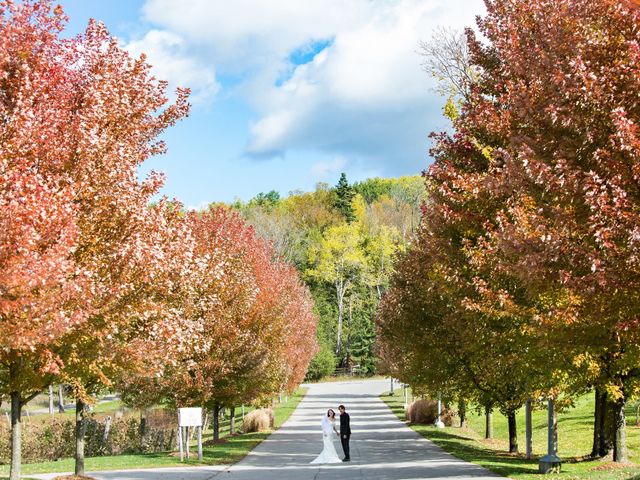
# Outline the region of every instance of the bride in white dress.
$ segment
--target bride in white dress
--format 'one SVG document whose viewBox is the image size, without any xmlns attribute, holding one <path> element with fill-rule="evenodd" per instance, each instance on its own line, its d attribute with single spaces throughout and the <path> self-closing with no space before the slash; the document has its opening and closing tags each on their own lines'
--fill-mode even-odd
<svg viewBox="0 0 640 480">
<path fill-rule="evenodd" d="M 319 456 L 310 463 L 313 464 L 342 463 L 342 460 L 339 458 L 334 445 L 333 440 L 334 432 L 337 437 L 339 435 L 335 427 L 335 412 L 331 409 L 329 409 L 326 416 L 323 416 L 322 421 L 323 443 L 323 449 Z"/>
</svg>

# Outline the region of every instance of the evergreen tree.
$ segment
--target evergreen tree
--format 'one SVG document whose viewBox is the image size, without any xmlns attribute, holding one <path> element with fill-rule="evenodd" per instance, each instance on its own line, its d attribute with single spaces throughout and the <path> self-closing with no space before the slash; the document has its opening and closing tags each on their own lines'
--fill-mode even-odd
<svg viewBox="0 0 640 480">
<path fill-rule="evenodd" d="M 355 193 L 353 187 L 349 184 L 345 174 L 343 171 L 335 188 L 336 197 L 334 205 L 335 209 L 342 214 L 348 223 L 350 223 L 355 219 L 355 215 L 352 203 Z"/>
<path fill-rule="evenodd" d="M 272 190 L 266 193 L 261 192 L 249 201 L 249 205 L 257 205 L 263 207 L 267 209 L 271 209 L 275 207 L 281 199 L 279 192 Z"/>
</svg>

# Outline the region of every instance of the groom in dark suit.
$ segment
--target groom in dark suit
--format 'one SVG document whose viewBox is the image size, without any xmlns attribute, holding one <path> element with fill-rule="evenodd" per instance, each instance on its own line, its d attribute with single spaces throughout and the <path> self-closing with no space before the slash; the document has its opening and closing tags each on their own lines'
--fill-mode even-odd
<svg viewBox="0 0 640 480">
<path fill-rule="evenodd" d="M 350 461 L 350 457 L 349 442 L 351 433 L 350 424 L 350 419 L 349 415 L 346 411 L 344 405 L 339 405 L 340 419 L 340 434 L 342 446 L 344 451 L 345 457 L 342 461 L 346 462 Z"/>
</svg>

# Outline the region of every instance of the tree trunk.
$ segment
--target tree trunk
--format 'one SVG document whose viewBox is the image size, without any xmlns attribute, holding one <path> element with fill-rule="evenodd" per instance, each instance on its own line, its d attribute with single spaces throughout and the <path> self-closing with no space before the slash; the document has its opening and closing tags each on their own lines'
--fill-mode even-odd
<svg viewBox="0 0 640 480">
<path fill-rule="evenodd" d="M 85 432 L 84 425 L 85 427 L 85 403 L 80 399 L 76 397 L 76 410 L 75 408 L 76 418 L 75 432 L 76 440 L 75 463 L 75 475 L 84 475 L 85 471 L 85 446 L 84 442 Z"/>
<path fill-rule="evenodd" d="M 516 415 L 514 411 L 513 413 L 509 413 L 508 417 L 509 437 L 509 453 L 518 453 L 518 444 L 516 422 Z"/>
<path fill-rule="evenodd" d="M 590 456 L 594 458 L 600 456 L 601 440 L 601 436 L 603 433 L 603 425 L 604 415 L 603 417 L 604 400 L 599 387 L 596 387 L 595 392 L 594 423 L 594 431 L 592 449 Z"/>
<path fill-rule="evenodd" d="M 213 410 L 213 437 L 214 441 L 218 441 L 219 439 L 219 424 L 220 406 L 217 404 L 215 404 Z"/>
<path fill-rule="evenodd" d="M 230 420 L 230 434 L 234 434 L 235 432 L 235 407 L 231 407 L 230 410 L 229 418 Z"/>
<path fill-rule="evenodd" d="M 336 355 L 339 356 L 341 348 L 342 331 L 343 321 L 343 301 L 344 293 L 337 289 L 338 307 L 338 319 L 337 338 Z"/>
<path fill-rule="evenodd" d="M 466 418 L 467 404 L 466 400 L 461 398 L 458 402 L 458 414 L 460 421 L 460 428 L 464 427 L 466 423 Z"/>
<path fill-rule="evenodd" d="M 594 444 L 591 452 L 593 457 L 606 457 L 611 451 L 613 442 L 612 433 L 613 421 L 612 404 L 609 400 L 606 392 L 600 388 L 596 388 L 596 405 L 594 413 Z"/>
<path fill-rule="evenodd" d="M 11 398 L 11 455 L 10 480 L 20 480 L 21 472 L 21 420 L 22 400 L 19 392 L 11 392 L 10 396 Z"/>
<path fill-rule="evenodd" d="M 493 437 L 493 421 L 492 412 L 490 408 L 486 408 L 485 411 L 485 438 L 488 439 L 492 439 Z"/>
<path fill-rule="evenodd" d="M 59 413 L 65 413 L 64 403 L 63 386 L 61 383 L 58 387 L 58 409 Z"/>
<path fill-rule="evenodd" d="M 53 385 L 49 385 L 48 390 L 49 409 L 49 413 L 52 417 L 54 414 L 54 400 Z"/>
<path fill-rule="evenodd" d="M 613 448 L 614 438 L 614 427 L 613 402 L 608 397 L 605 392 L 604 410 L 603 414 L 604 416 L 603 425 L 602 446 L 602 455 L 605 456 L 609 455 Z"/>
<path fill-rule="evenodd" d="M 555 400 L 552 406 L 554 406 L 553 410 L 553 414 L 551 420 L 552 434 L 553 452 L 557 457 L 558 447 L 558 421 L 557 410 L 555 407 Z"/>
<path fill-rule="evenodd" d="M 146 408 L 141 408 L 139 414 L 140 412 L 140 422 L 138 430 L 139 430 L 139 434 L 142 438 L 144 436 L 146 428 L 146 417 L 148 413 Z"/>
<path fill-rule="evenodd" d="M 614 402 L 613 407 L 613 433 L 614 431 L 613 458 L 613 462 L 628 462 L 628 455 L 626 441 L 626 422 L 625 413 L 626 399 L 623 397 Z"/>
<path fill-rule="evenodd" d="M 347 343 L 346 362 L 346 366 L 349 370 L 348 371 L 349 375 L 351 372 L 351 361 L 350 357 L 351 339 L 351 335 L 352 315 L 352 295 L 350 295 L 349 300 L 349 315 L 347 329 Z"/>
<path fill-rule="evenodd" d="M 526 457 L 529 461 L 532 457 L 532 399 L 526 399 L 525 408 L 525 422 L 526 426 L 525 433 L 526 453 Z"/>
</svg>

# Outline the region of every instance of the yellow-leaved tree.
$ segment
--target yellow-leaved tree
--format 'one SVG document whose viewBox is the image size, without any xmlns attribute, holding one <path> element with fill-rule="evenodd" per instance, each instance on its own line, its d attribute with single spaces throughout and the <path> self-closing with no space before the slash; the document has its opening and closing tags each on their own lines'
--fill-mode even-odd
<svg viewBox="0 0 640 480">
<path fill-rule="evenodd" d="M 337 326 L 336 353 L 340 353 L 341 347 L 345 297 L 352 290 L 357 279 L 361 277 L 367 266 L 363 245 L 363 240 L 359 226 L 355 223 L 345 223 L 340 225 L 329 227 L 324 233 L 318 243 L 309 249 L 309 263 L 313 266 L 306 271 L 307 277 L 332 284 L 335 288 L 338 313 Z"/>
</svg>

